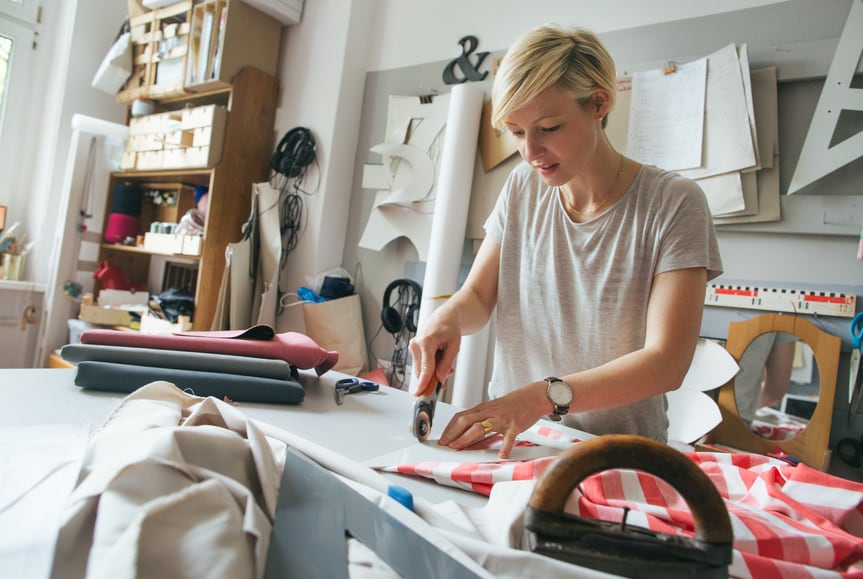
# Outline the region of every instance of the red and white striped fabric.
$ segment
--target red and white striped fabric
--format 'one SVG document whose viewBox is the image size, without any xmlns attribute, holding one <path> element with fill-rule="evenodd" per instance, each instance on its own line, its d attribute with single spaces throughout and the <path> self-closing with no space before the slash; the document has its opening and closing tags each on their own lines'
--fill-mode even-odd
<svg viewBox="0 0 863 579">
<path fill-rule="evenodd" d="M 734 561 L 729 571 L 733 577 L 776 578 L 803 577 L 863 577 L 863 485 L 823 473 L 801 464 L 796 467 L 762 455 L 694 452 L 686 454 L 710 477 L 725 500 L 734 530 Z M 586 478 L 570 498 L 569 505 L 577 505 L 576 515 L 610 521 L 620 521 L 625 507 L 630 508 L 626 523 L 664 533 L 693 535 L 693 522 L 687 505 L 672 487 L 659 478 L 640 471 L 614 469 Z M 388 467 L 383 470 L 432 478 L 439 483 L 489 495 L 496 482 L 537 479 L 555 458 L 551 457 L 519 462 L 473 463 L 418 463 Z"/>
</svg>

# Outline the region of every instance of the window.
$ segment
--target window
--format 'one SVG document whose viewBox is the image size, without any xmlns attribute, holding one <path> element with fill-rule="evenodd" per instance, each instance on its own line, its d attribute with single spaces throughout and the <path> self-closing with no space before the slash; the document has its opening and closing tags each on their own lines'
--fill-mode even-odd
<svg viewBox="0 0 863 579">
<path fill-rule="evenodd" d="M 31 66 L 38 14 L 38 0 L 0 0 L 0 177 L 0 205 L 9 205 L 11 210 L 15 205 L 15 191 L 18 181 L 16 167 L 22 132 L 25 128 L 22 122 L 27 105 L 27 97 L 31 79 Z"/>
</svg>

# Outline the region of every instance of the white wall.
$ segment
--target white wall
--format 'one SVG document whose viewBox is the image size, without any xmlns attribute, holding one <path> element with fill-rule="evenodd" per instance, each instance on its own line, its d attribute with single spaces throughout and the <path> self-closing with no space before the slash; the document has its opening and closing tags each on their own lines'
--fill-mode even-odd
<svg viewBox="0 0 863 579">
<path fill-rule="evenodd" d="M 462 53 L 456 41 L 469 33 L 481 40 L 481 51 L 505 50 L 519 34 L 534 26 L 553 22 L 566 26 L 582 26 L 599 33 L 771 4 L 778 3 L 784 0 L 727 0 L 720 2 L 706 0 L 592 0 L 505 0 L 375 0 L 377 16 L 369 58 L 369 70 L 387 70 L 453 58 Z"/>
<path fill-rule="evenodd" d="M 32 74 L 28 108 L 24 113 L 26 130 L 20 135 L 19 172 L 15 180 L 20 197 L 15 207 L 19 210 L 8 217 L 9 223 L 20 220 L 23 233 L 37 244 L 28 256 L 25 273 L 27 280 L 45 284 L 51 268 L 53 243 L 58 224 L 64 220 L 66 208 L 59 204 L 71 134 L 70 122 L 73 114 L 78 113 L 120 122 L 124 120 L 124 107 L 117 104 L 112 96 L 90 88 L 90 82 L 98 66 L 114 39 L 127 12 L 125 0 L 40 0 L 43 8 L 37 48 L 32 55 Z M 35 305 L 42 316 L 42 293 L 5 288 L 0 301 L 0 346 L 0 367 L 28 366 L 34 357 L 38 324 L 30 325 L 23 331 L 17 325 L 5 323 L 10 320 L 20 320 L 26 306 Z"/>
<path fill-rule="evenodd" d="M 66 162 L 71 136 L 71 118 L 76 113 L 121 123 L 125 121 L 125 107 L 117 104 L 113 96 L 92 88 L 90 83 L 102 59 L 112 44 L 127 13 L 126 0 L 42 0 L 45 30 L 41 35 L 36 67 L 40 74 L 33 92 L 33 109 L 38 115 L 31 126 L 33 134 L 38 136 L 34 157 L 23 166 L 31 169 L 29 185 L 26 189 L 29 199 L 29 210 L 25 218 L 26 230 L 37 243 L 32 253 L 29 280 L 46 283 L 50 269 L 53 241 L 58 224 L 66 219 L 58 203 L 66 169 Z"/>
<path fill-rule="evenodd" d="M 301 24 L 283 29 L 280 65 L 281 92 L 275 143 L 291 128 L 302 125 L 312 130 L 317 142 L 317 170 L 311 168 L 303 187 L 313 194 L 304 197 L 305 230 L 296 249 L 289 257 L 283 286 L 292 291 L 305 284 L 307 276 L 341 265 L 358 133 L 369 40 L 373 35 L 373 10 L 369 9 L 370 3 L 363 0 L 309 0 L 305 5 Z M 290 325 L 288 313 L 278 324 Z"/>
<path fill-rule="evenodd" d="M 364 84 L 357 79 L 360 70 L 381 71 L 452 59 L 460 54 L 458 39 L 469 33 L 480 40 L 480 51 L 503 50 L 528 27 L 547 22 L 586 26 L 600 33 L 653 23 L 676 20 L 776 3 L 772 0 L 735 0 L 718 3 L 706 0 L 669 0 L 645 2 L 638 0 L 609 0 L 602 2 L 559 0 L 536 0 L 528 4 L 520 0 L 396 0 L 352 1 L 348 9 L 333 0 L 308 0 L 301 25 L 286 29 L 281 72 L 285 94 L 281 102 L 286 112 L 279 118 L 278 134 L 299 123 L 311 126 L 318 134 L 323 173 L 321 191 L 309 201 L 309 225 L 299 247 L 289 259 L 289 291 L 294 291 L 309 276 L 338 264 L 341 255 L 350 260 L 356 248 L 343 248 L 346 211 L 352 194 L 350 176 L 354 174 L 354 158 L 346 151 L 355 140 Z M 857 240 L 852 237 L 796 236 L 719 230 L 720 244 L 725 264 L 725 278 L 797 283 L 859 285 L 863 279 L 863 264 L 855 259 Z M 375 290 L 362 296 L 369 338 L 376 329 L 382 289 L 403 266 L 389 263 L 380 271 L 362 271 L 362 276 Z M 357 42 L 338 60 L 349 39 L 365 38 L 368 45 L 363 66 L 363 42 Z M 409 251 L 396 250 L 396 261 L 415 259 Z M 342 263 L 352 272 L 355 263 Z M 338 98 L 327 92 L 338 88 Z"/>
</svg>

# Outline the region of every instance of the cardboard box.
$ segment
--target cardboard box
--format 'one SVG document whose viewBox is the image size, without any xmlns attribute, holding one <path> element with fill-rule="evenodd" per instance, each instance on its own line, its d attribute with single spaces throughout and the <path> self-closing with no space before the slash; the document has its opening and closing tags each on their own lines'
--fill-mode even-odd
<svg viewBox="0 0 863 579">
<path fill-rule="evenodd" d="M 143 249 L 154 253 L 169 254 L 192 256 L 198 256 L 202 253 L 203 237 L 199 235 L 180 235 L 164 233 L 154 233 L 146 232 L 144 238 Z"/>
<path fill-rule="evenodd" d="M 194 256 L 199 256 L 201 255 L 203 240 L 203 236 L 199 235 L 183 235 L 182 252 L 183 255 Z"/>
<path fill-rule="evenodd" d="M 145 235 L 143 248 L 150 252 L 166 254 L 182 254 L 183 244 L 182 236 L 166 233 L 153 233 L 147 232 Z"/>
<path fill-rule="evenodd" d="M 120 164 L 122 170 L 133 170 L 137 168 L 137 153 L 128 151 L 123 153 L 122 159 Z"/>
<path fill-rule="evenodd" d="M 192 129 L 202 127 L 214 126 L 216 127 L 223 126 L 227 118 L 227 111 L 226 107 L 218 105 L 205 105 L 203 106 L 183 109 L 181 124 L 183 129 Z"/>
<path fill-rule="evenodd" d="M 103 307 L 120 306 L 137 305 L 146 306 L 149 300 L 149 292 L 145 291 L 137 291 L 105 289 L 99 291 L 98 305 Z"/>
<path fill-rule="evenodd" d="M 112 326 L 130 326 L 134 323 L 138 322 L 139 316 L 134 314 L 129 310 L 116 307 L 104 307 L 96 305 L 88 305 L 82 304 L 79 315 L 79 319 L 93 324 Z"/>
<path fill-rule="evenodd" d="M 142 170 L 157 170 L 163 168 L 163 151 L 142 151 L 137 154 L 137 169 Z"/>
</svg>

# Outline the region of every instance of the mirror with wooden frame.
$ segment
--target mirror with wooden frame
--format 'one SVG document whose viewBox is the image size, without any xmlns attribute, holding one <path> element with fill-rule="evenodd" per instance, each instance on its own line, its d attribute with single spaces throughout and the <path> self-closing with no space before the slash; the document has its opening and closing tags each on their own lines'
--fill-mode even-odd
<svg viewBox="0 0 863 579">
<path fill-rule="evenodd" d="M 840 338 L 822 330 L 804 318 L 791 315 L 763 314 L 742 322 L 730 322 L 726 349 L 741 366 L 741 371 L 720 389 L 718 402 L 723 420 L 707 437 L 708 441 L 755 453 L 770 454 L 780 450 L 814 468 L 826 470 L 830 462 L 829 441 L 841 342 Z M 786 405 L 773 405 L 781 398 L 786 398 L 792 361 L 795 356 L 801 365 L 807 360 L 811 363 L 808 381 L 817 391 L 809 396 L 809 408 L 804 412 L 786 412 Z M 783 387 L 778 396 L 769 392 L 772 380 L 767 374 L 781 365 Z M 752 375 L 758 375 L 757 386 L 750 384 Z M 748 368 L 752 359 L 756 360 L 754 368 Z"/>
</svg>

